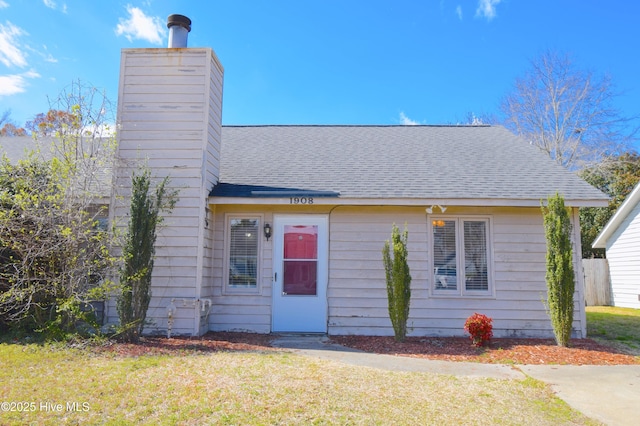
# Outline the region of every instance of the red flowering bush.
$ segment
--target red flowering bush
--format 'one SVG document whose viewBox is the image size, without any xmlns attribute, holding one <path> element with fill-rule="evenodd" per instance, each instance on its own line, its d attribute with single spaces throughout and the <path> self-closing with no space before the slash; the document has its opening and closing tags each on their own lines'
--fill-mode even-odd
<svg viewBox="0 0 640 426">
<path fill-rule="evenodd" d="M 492 319 L 482 314 L 475 313 L 467 319 L 464 326 L 464 330 L 469 334 L 474 346 L 481 346 L 493 337 L 492 328 Z"/>
</svg>

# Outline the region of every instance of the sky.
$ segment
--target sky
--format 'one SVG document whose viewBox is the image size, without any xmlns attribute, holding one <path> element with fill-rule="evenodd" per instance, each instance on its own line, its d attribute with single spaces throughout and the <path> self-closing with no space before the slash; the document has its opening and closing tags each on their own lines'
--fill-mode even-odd
<svg viewBox="0 0 640 426">
<path fill-rule="evenodd" d="M 578 68 L 611 77 L 619 94 L 614 105 L 624 117 L 640 115 L 640 2 L 628 0 L 243 0 L 0 0 L 0 114 L 10 109 L 12 121 L 21 126 L 37 114 L 49 110 L 49 102 L 76 80 L 102 90 L 113 103 L 117 103 L 120 54 L 122 48 L 163 48 L 167 46 L 167 15 L 182 14 L 193 20 L 188 39 L 189 47 L 213 47 L 224 68 L 223 124 L 453 124 L 467 122 L 469 115 L 482 116 L 497 113 L 501 98 L 511 90 L 517 77 L 522 77 L 530 65 L 530 61 L 549 49 L 569 54 Z"/>
</svg>

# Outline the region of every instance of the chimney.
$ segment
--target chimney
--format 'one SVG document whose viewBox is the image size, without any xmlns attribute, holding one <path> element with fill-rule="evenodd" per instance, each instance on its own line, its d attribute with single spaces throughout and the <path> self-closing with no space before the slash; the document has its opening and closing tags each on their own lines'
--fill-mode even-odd
<svg viewBox="0 0 640 426">
<path fill-rule="evenodd" d="M 169 29 L 169 33 L 168 48 L 186 48 L 188 35 L 191 29 L 191 20 L 185 16 L 177 14 L 172 14 L 167 19 L 167 26 Z"/>
<path fill-rule="evenodd" d="M 118 96 L 117 149 L 118 166 L 115 170 L 113 190 L 110 207 L 111 223 L 126 227 L 131 197 L 131 174 L 144 163 L 154 178 L 171 177 L 171 188 L 179 189 L 179 203 L 164 223 L 162 233 L 158 234 L 152 278 L 152 296 L 147 319 L 155 323 L 155 333 L 171 328 L 171 335 L 186 334 L 201 335 L 209 329 L 209 320 L 202 307 L 216 292 L 209 265 L 213 264 L 214 231 L 209 224 L 214 224 L 215 210 L 208 208 L 209 192 L 218 181 L 221 142 L 223 79 L 224 70 L 213 50 L 207 47 L 187 48 L 187 36 L 191 27 L 191 20 L 181 15 L 168 16 L 169 48 L 122 48 Z M 115 305 L 110 302 L 108 310 L 109 322 L 117 322 Z"/>
</svg>

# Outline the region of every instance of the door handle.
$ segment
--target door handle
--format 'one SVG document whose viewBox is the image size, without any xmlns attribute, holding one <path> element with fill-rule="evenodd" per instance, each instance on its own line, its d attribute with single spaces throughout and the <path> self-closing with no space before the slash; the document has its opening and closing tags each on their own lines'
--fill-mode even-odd
<svg viewBox="0 0 640 426">
<path fill-rule="evenodd" d="M 275 272 L 274 277 L 274 281 L 277 282 L 277 272 Z"/>
</svg>

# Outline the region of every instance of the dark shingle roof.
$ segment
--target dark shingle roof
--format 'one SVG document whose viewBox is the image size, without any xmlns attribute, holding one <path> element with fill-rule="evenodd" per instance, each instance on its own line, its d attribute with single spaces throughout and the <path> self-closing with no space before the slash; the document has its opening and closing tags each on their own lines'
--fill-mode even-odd
<svg viewBox="0 0 640 426">
<path fill-rule="evenodd" d="M 339 194 L 340 198 L 447 200 L 454 204 L 453 200 L 492 200 L 495 205 L 525 205 L 517 200 L 537 203 L 557 191 L 563 194 L 569 205 L 605 205 L 607 196 L 558 165 L 537 149 L 500 126 L 223 126 L 220 183 L 211 192 L 212 196 L 227 197 L 266 196 L 270 190 L 277 191 L 275 195 L 298 191 L 320 191 L 326 196 Z"/>
<path fill-rule="evenodd" d="M 14 137 L 0 137 L 0 156 L 5 154 L 12 164 L 27 157 L 27 152 L 29 152 L 40 148 L 40 144 L 30 136 L 18 136 Z"/>
<path fill-rule="evenodd" d="M 110 160 L 113 155 L 113 140 L 109 138 L 98 139 L 86 138 L 83 141 L 83 148 L 79 153 L 80 156 L 87 155 L 91 152 L 97 153 L 97 163 L 92 163 L 89 159 L 85 160 L 87 166 L 95 176 L 95 180 L 89 179 L 91 189 L 95 195 L 107 199 L 110 197 L 112 180 L 112 169 Z M 50 137 L 44 137 L 37 140 L 29 136 L 19 136 L 17 137 L 0 137 L 0 157 L 6 156 L 11 163 L 15 164 L 19 161 L 27 158 L 30 153 L 34 152 L 36 158 L 47 161 L 59 156 L 60 142 L 56 138 Z"/>
</svg>

